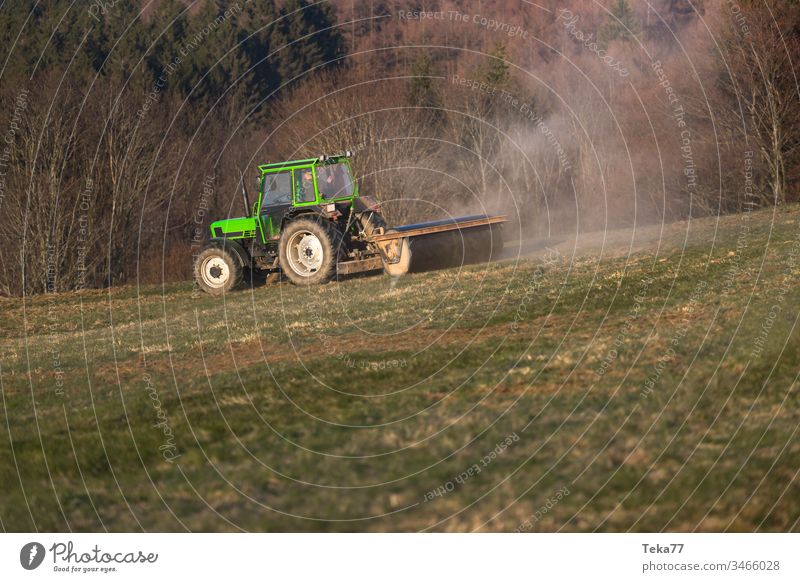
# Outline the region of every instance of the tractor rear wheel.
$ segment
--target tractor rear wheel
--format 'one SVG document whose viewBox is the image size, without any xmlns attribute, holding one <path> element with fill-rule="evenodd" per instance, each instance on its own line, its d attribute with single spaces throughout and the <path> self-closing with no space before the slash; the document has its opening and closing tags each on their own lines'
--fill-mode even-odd
<svg viewBox="0 0 800 582">
<path fill-rule="evenodd" d="M 194 277 L 199 288 L 212 295 L 220 295 L 233 290 L 241 283 L 243 275 L 242 267 L 237 257 L 230 251 L 223 247 L 209 246 L 200 253 L 195 261 L 194 268 Z"/>
<path fill-rule="evenodd" d="M 342 243 L 342 236 L 336 228 L 319 220 L 301 218 L 291 222 L 284 228 L 280 238 L 279 249 L 280 269 L 294 285 L 309 285 L 322 284 L 330 280 L 335 274 Z"/>
</svg>

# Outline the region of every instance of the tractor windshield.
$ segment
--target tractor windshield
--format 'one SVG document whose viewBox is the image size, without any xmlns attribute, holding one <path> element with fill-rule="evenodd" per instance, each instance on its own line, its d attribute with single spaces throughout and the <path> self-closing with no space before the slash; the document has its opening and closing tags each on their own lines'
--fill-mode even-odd
<svg viewBox="0 0 800 582">
<path fill-rule="evenodd" d="M 316 170 L 317 186 L 321 197 L 326 200 L 331 200 L 352 197 L 354 190 L 351 176 L 348 165 L 339 163 L 335 164 L 318 166 Z"/>
</svg>

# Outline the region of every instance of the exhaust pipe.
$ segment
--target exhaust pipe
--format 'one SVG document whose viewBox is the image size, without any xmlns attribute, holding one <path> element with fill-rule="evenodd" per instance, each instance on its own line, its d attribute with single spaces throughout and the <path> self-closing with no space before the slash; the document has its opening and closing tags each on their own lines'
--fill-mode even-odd
<svg viewBox="0 0 800 582">
<path fill-rule="evenodd" d="M 249 197 L 246 188 L 244 180 L 243 172 L 239 169 L 241 188 L 242 199 L 244 204 L 245 216 L 249 216 L 252 210 L 250 206 Z"/>
</svg>

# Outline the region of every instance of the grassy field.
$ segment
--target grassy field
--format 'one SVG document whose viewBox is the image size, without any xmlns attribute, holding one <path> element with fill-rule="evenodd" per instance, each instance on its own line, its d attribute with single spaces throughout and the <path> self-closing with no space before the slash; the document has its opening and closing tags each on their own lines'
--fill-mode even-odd
<svg viewBox="0 0 800 582">
<path fill-rule="evenodd" d="M 800 530 L 800 383 L 800 287 L 800 207 L 565 239 L 495 263 L 413 275 L 395 281 L 383 276 L 357 278 L 308 290 L 282 284 L 238 292 L 219 300 L 194 294 L 189 283 L 0 300 L 4 316 L 0 337 L 0 524 L 5 531 L 182 531 L 186 530 L 317 531 L 501 531 Z"/>
</svg>

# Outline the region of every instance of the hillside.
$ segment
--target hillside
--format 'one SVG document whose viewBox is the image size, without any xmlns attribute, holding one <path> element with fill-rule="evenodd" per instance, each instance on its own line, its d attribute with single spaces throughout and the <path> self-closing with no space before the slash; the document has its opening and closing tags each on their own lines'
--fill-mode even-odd
<svg viewBox="0 0 800 582">
<path fill-rule="evenodd" d="M 395 281 L 383 276 L 355 278 L 309 290 L 281 284 L 241 291 L 219 299 L 194 294 L 188 282 L 0 300 L 5 316 L 0 333 L 0 385 L 3 399 L 0 446 L 0 521 L 6 531 L 250 530 L 255 531 L 455 531 L 798 530 L 800 522 L 798 385 L 800 289 L 800 206 L 788 206 L 746 214 L 511 246 L 505 261 L 413 275 Z"/>
</svg>

